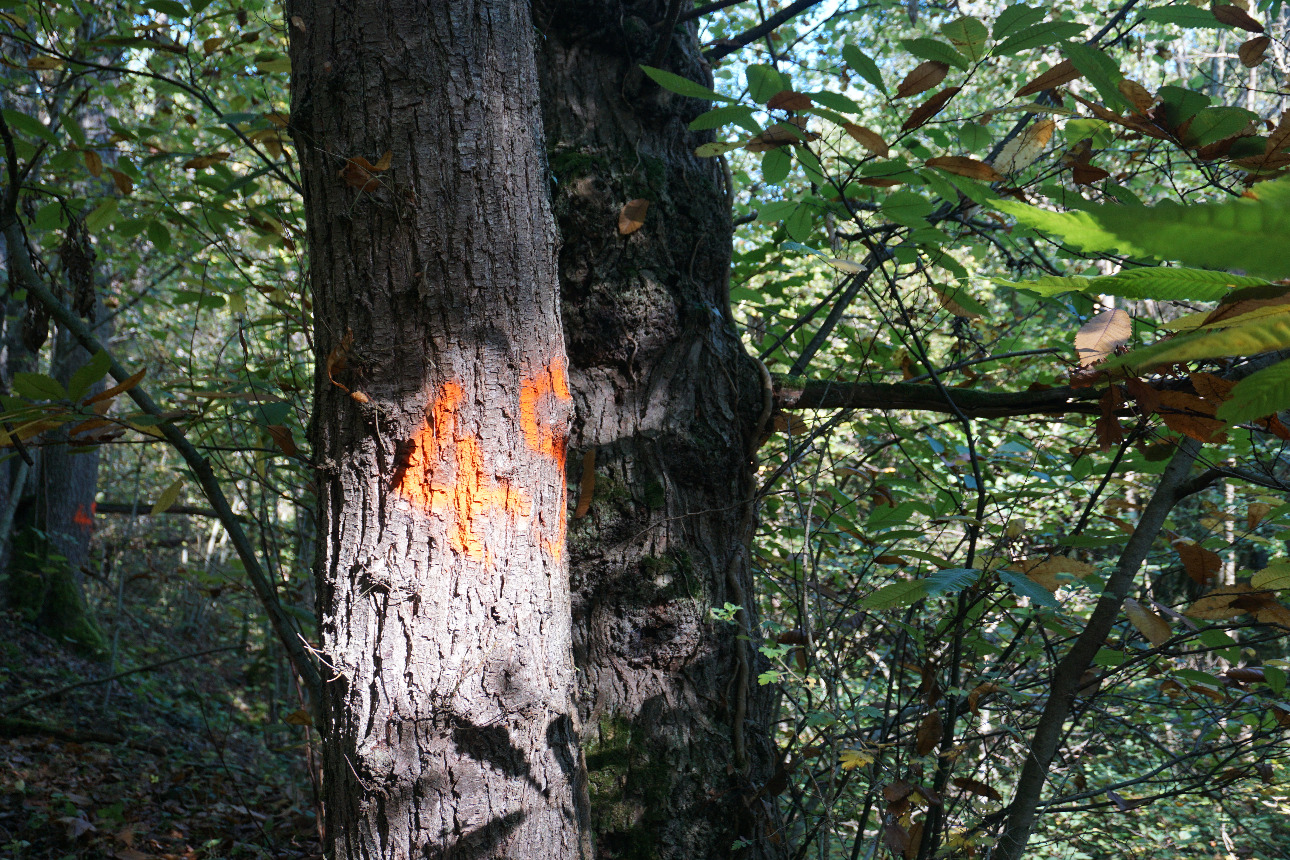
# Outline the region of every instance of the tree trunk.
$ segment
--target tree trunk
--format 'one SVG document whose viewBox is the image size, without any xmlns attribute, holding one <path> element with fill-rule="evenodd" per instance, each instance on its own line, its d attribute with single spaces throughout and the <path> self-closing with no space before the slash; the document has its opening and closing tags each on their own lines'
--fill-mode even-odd
<svg viewBox="0 0 1290 860">
<path fill-rule="evenodd" d="M 557 219 L 562 235 L 560 277 L 576 416 L 570 445 L 595 477 L 583 483 L 590 507 L 570 524 L 575 649 L 596 851 L 599 858 L 777 857 L 784 849 L 774 825 L 768 689 L 756 685 L 759 655 L 747 635 L 757 630 L 746 544 L 753 530 L 754 441 L 766 417 L 766 387 L 756 362 L 745 354 L 728 312 L 731 229 L 727 181 L 720 160 L 697 158 L 692 151 L 712 135 L 690 132 L 686 124 L 710 105 L 662 92 L 639 72 L 639 64 L 658 64 L 693 80 L 708 80 L 692 23 L 662 34 L 669 4 L 658 0 L 545 0 L 535 8 L 544 118 Z M 625 236 L 617 225 L 625 202 L 648 200 L 643 227 Z M 742 607 L 735 624 L 714 621 L 708 610 L 730 604 Z"/>
<path fill-rule="evenodd" d="M 295 0 L 286 8 L 293 68 L 292 131 L 301 158 L 310 246 L 318 371 L 312 436 L 317 460 L 321 539 L 316 574 L 326 689 L 322 709 L 327 839 L 336 857 L 564 858 L 584 855 L 585 788 L 579 776 L 565 542 L 564 452 L 570 403 L 559 317 L 554 230 L 546 191 L 529 5 L 511 0 L 449 0 L 356 4 Z"/>
</svg>

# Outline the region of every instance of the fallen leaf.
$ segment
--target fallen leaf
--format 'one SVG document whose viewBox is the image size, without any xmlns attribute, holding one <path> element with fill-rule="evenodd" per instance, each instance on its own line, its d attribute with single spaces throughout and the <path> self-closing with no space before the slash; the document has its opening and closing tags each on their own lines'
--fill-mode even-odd
<svg viewBox="0 0 1290 860">
<path fill-rule="evenodd" d="M 594 469 L 596 457 L 596 448 L 591 448 L 583 456 L 582 472 L 579 495 L 573 519 L 583 518 L 588 513 L 595 487 L 595 473 Z"/>
</svg>

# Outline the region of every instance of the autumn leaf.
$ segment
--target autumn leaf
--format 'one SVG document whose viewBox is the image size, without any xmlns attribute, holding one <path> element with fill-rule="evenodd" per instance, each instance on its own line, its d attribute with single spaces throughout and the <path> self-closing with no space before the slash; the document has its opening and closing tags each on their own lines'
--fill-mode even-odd
<svg viewBox="0 0 1290 860">
<path fill-rule="evenodd" d="M 1251 32 L 1262 33 L 1266 30 L 1263 25 L 1251 17 L 1245 10 L 1238 6 L 1227 4 L 1211 4 L 1211 10 L 1215 18 L 1221 23 L 1240 28 Z"/>
<path fill-rule="evenodd" d="M 92 150 L 84 150 L 82 153 L 87 170 L 94 178 L 100 177 L 103 170 L 103 166 L 101 158 L 98 153 Z"/>
<path fill-rule="evenodd" d="M 1157 393 L 1157 412 L 1168 428 L 1202 442 L 1221 442 L 1226 440 L 1225 430 L 1227 426 L 1225 422 L 1216 418 L 1217 404 L 1185 392 L 1165 390 Z"/>
<path fill-rule="evenodd" d="M 1019 172 L 1037 159 L 1052 137 L 1056 124 L 1052 119 L 1044 119 L 1025 129 L 1002 148 L 993 163 L 996 170 L 1002 174 L 1007 175 Z"/>
<path fill-rule="evenodd" d="M 955 86 L 947 88 L 932 96 L 912 112 L 908 119 L 901 126 L 901 131 L 909 131 L 920 127 L 940 112 L 962 88 Z"/>
<path fill-rule="evenodd" d="M 992 787 L 985 783 L 980 781 L 965 777 L 956 777 L 952 779 L 952 784 L 965 791 L 996 801 L 1002 801 L 1002 795 Z"/>
<path fill-rule="evenodd" d="M 980 181 L 987 182 L 1001 181 L 1003 177 L 990 165 L 969 157 L 957 156 L 939 156 L 926 160 L 926 166 L 938 168 L 950 173 Z"/>
<path fill-rule="evenodd" d="M 1192 603 L 1183 613 L 1186 617 L 1201 620 L 1225 620 L 1241 616 L 1246 610 L 1232 604 L 1248 596 L 1254 592 L 1249 584 L 1239 583 L 1231 586 L 1222 586 Z"/>
<path fill-rule="evenodd" d="M 942 720 L 938 710 L 932 710 L 922 720 L 916 734 L 915 753 L 920 756 L 927 755 L 935 749 L 941 738 L 943 729 Z"/>
<path fill-rule="evenodd" d="M 120 394 L 129 391 L 138 385 L 143 379 L 147 373 L 146 368 L 137 372 L 118 384 L 88 398 L 83 402 L 87 405 L 98 403 L 102 401 L 108 401 Z"/>
<path fill-rule="evenodd" d="M 1174 544 L 1174 548 L 1180 557 L 1187 573 L 1192 580 L 1198 584 L 1203 585 L 1210 581 L 1219 571 L 1222 565 L 1221 558 L 1217 553 L 1191 542 L 1182 541 Z"/>
<path fill-rule="evenodd" d="M 1248 68 L 1254 68 L 1262 64 L 1266 56 L 1267 51 L 1271 43 L 1270 37 L 1265 36 L 1256 36 L 1241 44 L 1238 48 L 1238 57 L 1243 65 Z"/>
<path fill-rule="evenodd" d="M 1155 97 L 1140 84 L 1126 77 L 1118 83 L 1118 90 L 1132 106 L 1136 113 L 1145 115 L 1155 103 Z"/>
<path fill-rule="evenodd" d="M 648 199 L 634 199 L 624 204 L 620 211 L 618 218 L 618 231 L 620 235 L 629 235 L 640 229 L 644 224 L 644 220 L 650 204 Z"/>
<path fill-rule="evenodd" d="M 1087 367 L 1101 361 L 1111 354 L 1116 348 L 1127 343 L 1132 333 L 1132 320 L 1125 311 L 1117 308 L 1097 314 L 1080 328 L 1075 337 L 1075 344 L 1081 367 Z"/>
<path fill-rule="evenodd" d="M 300 726 L 313 726 L 313 721 L 311 716 L 305 709 L 297 709 L 283 718 L 283 722 L 289 725 Z"/>
<path fill-rule="evenodd" d="M 1260 524 L 1272 509 L 1271 505 L 1261 502 L 1250 503 L 1247 509 L 1247 515 L 1246 519 L 1248 528 L 1252 531 Z"/>
<path fill-rule="evenodd" d="M 1136 599 L 1126 598 L 1123 603 L 1126 614 L 1135 628 L 1156 648 L 1162 647 L 1173 635 L 1170 624 L 1149 608 L 1142 606 Z"/>
<path fill-rule="evenodd" d="M 290 457 L 295 457 L 299 454 L 299 450 L 294 440 L 291 430 L 283 425 L 266 425 L 265 430 L 283 453 Z"/>
<path fill-rule="evenodd" d="M 121 195 L 128 196 L 133 192 L 134 188 L 132 179 L 122 171 L 108 167 L 107 171 L 110 175 L 116 188 Z"/>
<path fill-rule="evenodd" d="M 1032 581 L 1051 592 L 1056 592 L 1064 583 L 1059 578 L 1059 574 L 1068 574 L 1078 578 L 1089 577 L 1097 572 L 1096 566 L 1067 556 L 1057 555 L 1049 557 L 1029 559 L 1020 563 L 1017 567 Z"/>
<path fill-rule="evenodd" d="M 908 73 L 898 86 L 895 98 L 899 99 L 922 93 L 938 85 L 947 75 L 949 68 L 948 64 L 938 61 L 925 61 Z"/>
<path fill-rule="evenodd" d="M 230 152 L 220 151 L 204 156 L 197 156 L 186 161 L 182 166 L 186 169 L 203 169 L 214 165 L 226 160 L 230 157 Z"/>
<path fill-rule="evenodd" d="M 175 504 L 184 486 L 185 479 L 181 477 L 165 488 L 151 508 L 150 514 L 154 515 L 163 513 Z"/>
<path fill-rule="evenodd" d="M 387 150 L 375 164 L 370 163 L 366 158 L 359 156 L 346 159 L 346 165 L 338 172 L 347 185 L 362 191 L 372 191 L 380 187 L 380 182 L 375 174 L 388 170 L 392 162 L 392 152 Z"/>
<path fill-rule="evenodd" d="M 970 692 L 967 698 L 967 702 L 970 709 L 974 715 L 979 715 L 979 710 L 984 700 L 1001 689 L 999 684 L 992 682 L 986 682 L 979 685 Z"/>
<path fill-rule="evenodd" d="M 874 755 L 870 752 L 859 750 L 850 749 L 844 750 L 840 753 L 840 765 L 843 770 L 853 770 L 862 767 L 866 767 L 872 763 L 874 759 Z"/>
<path fill-rule="evenodd" d="M 1016 98 L 1035 94 L 1064 84 L 1079 78 L 1083 74 L 1068 60 L 1063 60 L 1035 79 L 1021 88 L 1015 94 Z"/>
<path fill-rule="evenodd" d="M 767 109 L 779 109 L 794 112 L 808 110 L 814 105 L 811 98 L 807 95 L 790 90 L 783 90 L 770 98 L 766 103 Z"/>
<path fill-rule="evenodd" d="M 842 127 L 854 140 L 880 157 L 886 157 L 889 153 L 889 146 L 879 134 L 863 126 L 853 123 L 848 123 Z"/>
</svg>

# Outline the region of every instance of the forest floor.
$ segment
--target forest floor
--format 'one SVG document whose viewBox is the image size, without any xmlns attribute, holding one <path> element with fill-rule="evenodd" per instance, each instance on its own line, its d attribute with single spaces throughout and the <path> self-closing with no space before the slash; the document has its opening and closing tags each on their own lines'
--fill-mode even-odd
<svg viewBox="0 0 1290 860">
<path fill-rule="evenodd" d="M 178 662 L 106 684 L 92 683 L 21 708 L 25 700 L 108 675 L 106 664 L 80 659 L 24 625 L 15 615 L 0 612 L 0 719 L 0 856 L 8 860 L 87 858 L 212 860 L 216 858 L 321 858 L 302 728 L 269 723 L 237 698 L 237 678 L 220 676 L 236 670 L 236 656 L 223 671 L 211 657 L 197 671 L 193 661 Z"/>
</svg>

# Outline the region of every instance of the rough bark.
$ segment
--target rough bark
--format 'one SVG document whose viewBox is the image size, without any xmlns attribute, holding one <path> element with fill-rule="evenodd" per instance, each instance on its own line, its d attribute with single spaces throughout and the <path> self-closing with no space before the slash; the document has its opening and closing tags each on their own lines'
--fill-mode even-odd
<svg viewBox="0 0 1290 860">
<path fill-rule="evenodd" d="M 529 5 L 507 0 L 443 0 L 349 5 L 299 0 L 286 7 L 293 69 L 292 132 L 302 160 L 318 358 L 313 439 L 317 459 L 321 544 L 316 568 L 322 658 L 328 666 L 322 709 L 327 837 L 336 857 L 564 858 L 582 856 L 585 807 L 579 775 L 564 534 L 564 451 L 570 402 L 559 319 L 554 229 L 546 193 Z"/>
<path fill-rule="evenodd" d="M 727 283 L 732 243 L 728 191 L 721 162 L 692 154 L 711 133 L 691 133 L 686 124 L 710 106 L 661 91 L 639 72 L 639 63 L 658 65 L 698 81 L 708 79 L 692 23 L 664 33 L 670 4 L 654 0 L 549 0 L 535 4 L 543 109 L 557 219 L 562 235 L 560 278 L 576 412 L 570 454 L 586 463 L 590 508 L 570 525 L 575 647 L 596 852 L 600 858 L 774 857 L 782 851 L 767 786 L 774 768 L 768 728 L 768 690 L 758 686 L 755 643 L 740 637 L 757 630 L 747 551 L 751 528 L 755 438 L 769 406 L 769 381 L 745 353 L 729 316 Z M 622 205 L 637 198 L 650 201 L 641 229 L 624 236 L 617 226 Z M 712 621 L 708 610 L 731 603 L 741 607 L 737 625 Z"/>
</svg>

